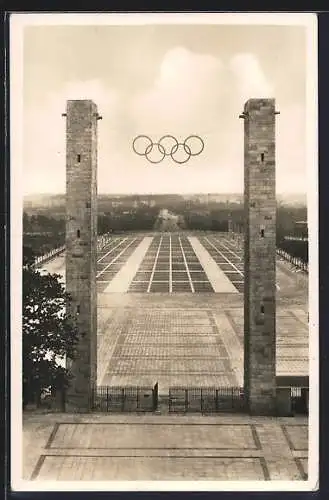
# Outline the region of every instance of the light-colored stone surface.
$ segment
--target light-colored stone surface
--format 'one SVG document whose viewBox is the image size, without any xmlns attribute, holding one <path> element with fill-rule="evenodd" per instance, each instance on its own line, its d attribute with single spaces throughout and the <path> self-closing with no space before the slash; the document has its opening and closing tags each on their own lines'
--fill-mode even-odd
<svg viewBox="0 0 329 500">
<path fill-rule="evenodd" d="M 284 426 L 283 430 L 287 439 L 289 443 L 290 448 L 295 451 L 299 451 L 303 452 L 308 449 L 308 431 L 307 426 L 291 425 L 287 426 Z"/>
<path fill-rule="evenodd" d="M 293 307 L 277 307 L 276 328 L 277 333 L 276 338 L 277 375 L 308 375 L 309 371 L 308 352 L 308 332 L 307 315 L 300 313 Z M 229 320 L 232 327 L 230 335 L 230 343 L 235 345 L 235 349 L 231 356 L 232 359 L 243 359 L 243 310 L 236 308 L 232 309 L 226 308 L 225 313 Z M 235 332 L 235 341 L 233 338 Z M 215 315 L 216 319 L 219 316 Z"/>
<path fill-rule="evenodd" d="M 305 480 L 303 467 L 307 468 L 307 450 L 296 451 L 290 447 L 285 435 L 294 433 L 295 449 L 302 450 L 307 439 L 307 420 L 303 418 L 281 418 L 276 419 L 235 415 L 220 415 L 211 417 L 185 416 L 110 415 L 102 414 L 84 415 L 56 414 L 49 415 L 26 414 L 24 420 L 24 436 L 25 448 L 23 474 L 25 479 L 66 481 L 85 480 L 240 480 Z"/>
<path fill-rule="evenodd" d="M 99 355 L 99 383 L 103 385 L 153 385 L 158 382 L 160 391 L 165 393 L 171 385 L 218 386 L 228 385 L 243 386 L 243 306 L 229 307 L 229 303 L 221 306 L 220 300 L 211 307 L 201 308 L 202 303 L 199 299 L 199 307 L 193 307 L 195 298 L 190 306 L 186 304 L 185 308 L 159 307 L 160 299 L 152 308 L 150 302 L 141 309 L 130 300 L 130 307 L 112 308 L 100 307 L 99 311 L 109 319 L 99 327 L 99 337 L 101 341 L 101 351 Z M 308 337 L 307 324 L 294 316 L 294 308 L 278 307 L 277 316 L 277 375 L 308 375 Z"/>
<path fill-rule="evenodd" d="M 107 287 L 105 288 L 104 293 L 114 292 L 119 293 L 123 293 L 127 292 L 132 281 L 147 251 L 154 237 L 144 237 L 132 254 L 128 259 L 123 265 L 119 271 L 114 277 Z"/>
<path fill-rule="evenodd" d="M 231 365 L 236 377 L 238 385 L 243 386 L 243 349 L 240 341 L 234 330 L 227 314 L 223 313 L 215 313 L 214 318 L 227 352 L 230 359 Z"/>
<path fill-rule="evenodd" d="M 216 263 L 214 260 L 204 247 L 199 241 L 197 237 L 191 236 L 188 238 L 191 244 L 193 249 L 199 260 L 203 268 L 206 273 L 211 284 L 212 284 L 213 288 L 216 293 L 222 292 L 227 293 L 238 293 L 238 291 Z"/>
<path fill-rule="evenodd" d="M 221 271 L 225 273 L 238 291 L 243 292 L 243 254 L 242 247 L 237 245 L 236 241 L 224 233 L 198 232 L 174 233 L 182 241 L 188 241 L 189 237 L 197 238 L 199 242 L 215 260 Z M 153 243 L 156 247 L 162 237 L 157 233 L 139 233 L 127 234 L 121 236 L 113 235 L 109 245 L 99 253 L 98 268 L 98 291 L 102 292 L 107 287 L 140 242 L 144 237 L 153 238 Z M 297 273 L 290 264 L 277 257 L 277 303 L 284 303 L 302 305 L 303 314 L 307 316 L 307 308 L 308 280 L 308 276 L 301 272 Z M 43 266 L 46 271 L 55 272 L 65 277 L 65 253 L 57 257 Z M 170 248 L 168 244 L 166 256 L 167 267 L 162 269 L 168 274 L 168 289 L 164 288 L 162 292 L 169 292 L 169 260 Z M 180 290 L 185 294 L 192 291 L 188 284 L 183 290 L 173 288 L 174 296 L 174 301 L 179 300 Z M 211 289 L 207 293 L 201 293 L 203 301 L 216 300 L 216 296 L 210 299 Z M 104 268 L 117 257 L 118 253 L 125 249 L 120 258 L 104 272 Z M 131 288 L 130 292 L 138 293 L 147 291 L 147 285 L 145 290 Z M 143 260 L 139 269 L 140 272 L 144 263 L 149 262 L 153 266 L 154 255 L 152 260 Z M 212 280 L 211 274 L 206 273 L 206 279 Z M 227 294 L 230 301 L 233 294 Z M 149 276 L 144 279 L 149 280 Z"/>
<path fill-rule="evenodd" d="M 46 480 L 50 478 L 59 481 L 73 481 L 77 480 L 92 481 L 109 481 L 113 480 L 132 481 L 147 480 L 151 481 L 190 480 L 233 480 L 263 480 L 264 476 L 260 461 L 257 457 L 253 458 L 248 457 L 244 458 L 192 457 L 160 457 L 156 456 L 146 457 L 109 457 L 91 456 L 87 457 L 67 456 L 51 456 L 47 455 L 44 460 L 39 475 L 39 480 Z"/>
<path fill-rule="evenodd" d="M 185 385 L 208 386 L 237 385 L 237 380 L 230 364 L 230 359 L 222 340 L 221 334 L 214 321 L 212 313 L 209 309 L 189 310 L 175 309 L 165 310 L 154 308 L 145 308 L 141 310 L 133 308 L 115 311 L 115 322 L 109 321 L 106 325 L 103 337 L 108 346 L 108 356 L 101 357 L 103 365 L 99 371 L 104 374 L 98 382 L 102 385 L 153 385 L 158 382 L 160 392 L 167 392 L 170 385 Z"/>
<path fill-rule="evenodd" d="M 99 449 L 130 449 L 133 443 L 133 448 L 142 449 L 167 449 L 173 450 L 177 448 L 178 443 L 180 443 L 180 449 L 189 450 L 194 449 L 197 442 L 197 448 L 208 449 L 211 442 L 215 443 L 214 447 L 222 449 L 240 449 L 238 448 L 256 449 L 251 428 L 247 425 L 228 425 L 222 426 L 214 424 L 202 425 L 202 417 L 199 425 L 190 425 L 182 419 L 177 423 L 161 424 L 162 433 L 159 433 L 159 427 L 156 422 L 144 423 L 133 422 L 122 424 L 77 424 L 73 423 L 60 424 L 49 448 L 82 449 L 91 447 Z"/>
<path fill-rule="evenodd" d="M 69 480 L 172 479 L 258 480 L 305 479 L 308 465 L 307 438 L 307 420 L 302 418 L 274 419 L 251 418 L 246 415 L 192 416 L 111 415 L 94 413 L 88 416 L 59 414 L 47 415 L 27 415 L 24 422 L 24 478 Z M 193 293 L 182 293 L 98 293 L 98 382 L 122 385 L 152 385 L 158 380 L 160 396 L 170 385 L 208 386 L 242 385 L 243 361 L 243 293 Z M 305 356 L 308 346 L 307 276 L 293 273 L 284 262 L 279 262 L 278 278 L 280 286 L 277 296 L 277 366 L 279 374 L 308 374 L 308 364 Z M 99 292 L 104 289 L 127 261 L 144 236 L 139 234 L 136 240 L 100 278 Z M 99 256 L 105 256 L 98 265 L 98 271 L 103 270 L 136 236 L 113 237 L 112 243 Z M 214 245 L 219 245 L 223 254 L 231 257 L 237 267 L 242 270 L 238 257 L 239 251 L 229 239 L 218 235 L 206 235 Z M 49 264 L 60 273 L 60 257 Z M 244 431 L 238 430 L 232 440 L 232 424 L 238 428 L 242 423 Z M 215 423 L 212 433 L 206 425 Z M 203 243 L 204 234 L 195 234 Z M 235 248 L 237 256 L 228 252 Z M 256 444 L 255 448 L 250 440 L 251 435 Z M 160 237 L 155 233 L 153 242 Z M 152 265 L 153 260 L 143 261 Z M 56 447 L 60 439 L 62 444 Z"/>
</svg>

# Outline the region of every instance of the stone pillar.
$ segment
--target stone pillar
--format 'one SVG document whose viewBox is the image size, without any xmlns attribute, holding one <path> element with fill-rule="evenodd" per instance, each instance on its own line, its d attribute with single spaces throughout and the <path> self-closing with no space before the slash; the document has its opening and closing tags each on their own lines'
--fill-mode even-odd
<svg viewBox="0 0 329 500">
<path fill-rule="evenodd" d="M 244 386 L 249 412 L 256 415 L 275 415 L 276 397 L 276 240 L 276 204 L 275 171 L 275 99 L 251 99 L 246 102 L 242 116 L 244 120 L 244 194 L 245 228 L 244 272 L 245 276 L 244 293 Z"/>
<path fill-rule="evenodd" d="M 97 121 L 99 117 L 96 105 L 90 100 L 67 101 L 66 150 L 66 290 L 72 297 L 72 301 L 69 307 L 70 313 L 77 321 L 79 336 L 79 342 L 77 346 L 77 356 L 75 360 L 68 360 L 73 377 L 66 395 L 66 410 L 74 412 L 87 412 L 90 408 L 92 390 L 97 381 L 97 304 L 96 281 L 97 255 Z"/>
</svg>

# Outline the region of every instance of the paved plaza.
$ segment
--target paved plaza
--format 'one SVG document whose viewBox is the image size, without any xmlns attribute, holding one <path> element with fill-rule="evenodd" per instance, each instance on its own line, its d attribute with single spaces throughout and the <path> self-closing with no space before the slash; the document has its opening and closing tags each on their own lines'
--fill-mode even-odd
<svg viewBox="0 0 329 500">
<path fill-rule="evenodd" d="M 99 323 L 98 332 L 99 358 L 98 363 L 98 381 L 102 385 L 153 385 L 158 381 L 160 392 L 166 392 L 169 386 L 177 385 L 200 386 L 243 386 L 243 306 L 241 297 L 232 304 L 226 296 L 226 304 L 221 301 L 211 307 L 203 305 L 200 295 L 188 295 L 185 299 L 184 307 L 175 307 L 174 302 L 164 307 L 162 297 L 154 295 L 148 305 L 135 296 L 121 295 L 121 308 L 106 306 L 107 296 L 102 294 L 103 305 L 99 305 L 98 312 Z M 308 331 L 306 310 L 301 306 L 279 307 L 277 314 L 277 375 L 308 375 Z"/>
<path fill-rule="evenodd" d="M 263 481 L 289 480 L 304 481 L 307 476 L 308 437 L 307 418 L 279 418 L 275 419 L 232 415 L 222 415 L 213 417 L 124 415 L 118 416 L 96 414 L 90 415 L 49 414 L 45 415 L 26 415 L 24 423 L 24 478 L 44 481 L 53 480 L 64 481 L 159 480 L 163 481 L 188 480 L 210 480 L 227 481 L 255 480 Z"/>
<path fill-rule="evenodd" d="M 113 237 L 99 254 L 97 268 L 98 306 L 98 384 L 114 386 L 159 385 L 159 394 L 165 394 L 171 386 L 214 387 L 243 385 L 243 285 L 244 277 L 242 248 L 236 240 L 225 234 L 181 232 L 121 235 Z M 24 435 L 26 450 L 24 462 L 24 477 L 33 479 L 88 480 L 305 480 L 307 476 L 308 436 L 307 418 L 252 418 L 246 415 L 186 416 L 164 415 L 114 415 L 94 413 L 90 416 L 55 414 L 25 416 Z M 308 276 L 292 268 L 290 264 L 278 259 L 277 264 L 277 375 L 308 375 Z M 47 270 L 64 275 L 64 255 L 45 265 Z"/>
<path fill-rule="evenodd" d="M 153 385 L 158 382 L 160 392 L 166 392 L 169 386 L 177 385 L 200 386 L 243 386 L 243 282 L 244 278 L 242 249 L 237 240 L 222 233 L 173 233 L 128 234 L 113 237 L 99 254 L 97 266 L 98 308 L 98 384 L 103 385 Z M 306 274 L 295 272 L 289 264 L 278 259 L 277 264 L 277 375 L 308 375 L 308 323 L 307 294 L 308 280 Z M 45 265 L 48 270 L 64 275 L 64 257 L 61 256 Z"/>
<path fill-rule="evenodd" d="M 193 233 L 184 232 L 180 233 L 164 233 L 128 234 L 112 237 L 104 248 L 99 252 L 97 267 L 97 286 L 99 292 L 110 293 L 217 293 L 243 293 L 244 272 L 243 265 L 243 250 L 236 240 L 224 233 L 213 233 L 199 232 Z M 299 297 L 307 304 L 308 282 L 307 275 L 292 268 L 289 263 L 282 261 L 278 256 L 277 265 L 277 287 L 278 297 L 294 298 Z M 55 272 L 65 277 L 65 253 L 44 265 L 45 269 L 51 272 Z"/>
</svg>

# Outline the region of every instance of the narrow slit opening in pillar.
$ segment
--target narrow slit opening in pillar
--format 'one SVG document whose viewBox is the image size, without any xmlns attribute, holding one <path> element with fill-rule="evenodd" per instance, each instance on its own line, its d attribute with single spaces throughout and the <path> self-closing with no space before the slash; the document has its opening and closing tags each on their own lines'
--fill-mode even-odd
<svg viewBox="0 0 329 500">
<path fill-rule="evenodd" d="M 79 153 L 77 156 L 77 163 L 80 163 L 81 161 L 81 156 Z"/>
<path fill-rule="evenodd" d="M 264 162 L 264 153 L 261 153 L 261 162 Z"/>
<path fill-rule="evenodd" d="M 264 305 L 261 305 L 260 310 L 262 315 L 263 313 L 264 315 Z"/>
<path fill-rule="evenodd" d="M 77 238 L 80 238 L 80 229 L 78 229 L 77 232 Z"/>
<path fill-rule="evenodd" d="M 260 231 L 260 235 L 263 239 L 264 237 L 264 231 L 263 227 Z"/>
<path fill-rule="evenodd" d="M 81 314 L 80 313 L 80 306 L 78 303 L 76 310 L 77 308 L 77 315 Z"/>
</svg>

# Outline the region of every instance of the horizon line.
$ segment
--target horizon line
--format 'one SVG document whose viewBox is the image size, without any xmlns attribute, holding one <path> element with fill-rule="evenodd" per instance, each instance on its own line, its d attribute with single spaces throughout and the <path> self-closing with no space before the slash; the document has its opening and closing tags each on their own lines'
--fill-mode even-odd
<svg viewBox="0 0 329 500">
<path fill-rule="evenodd" d="M 172 195 L 184 196 L 189 195 L 244 195 L 244 192 L 203 192 L 193 191 L 184 193 L 174 192 L 118 192 L 98 192 L 96 196 L 103 195 L 108 195 L 106 196 L 117 195 L 131 196 L 140 195 L 150 195 L 155 196 Z M 66 192 L 36 192 L 32 193 L 27 193 L 23 195 L 23 198 L 30 196 L 53 196 L 66 195 Z M 276 195 L 295 196 L 307 196 L 307 192 L 301 192 L 297 191 L 295 192 L 277 192 Z"/>
</svg>

